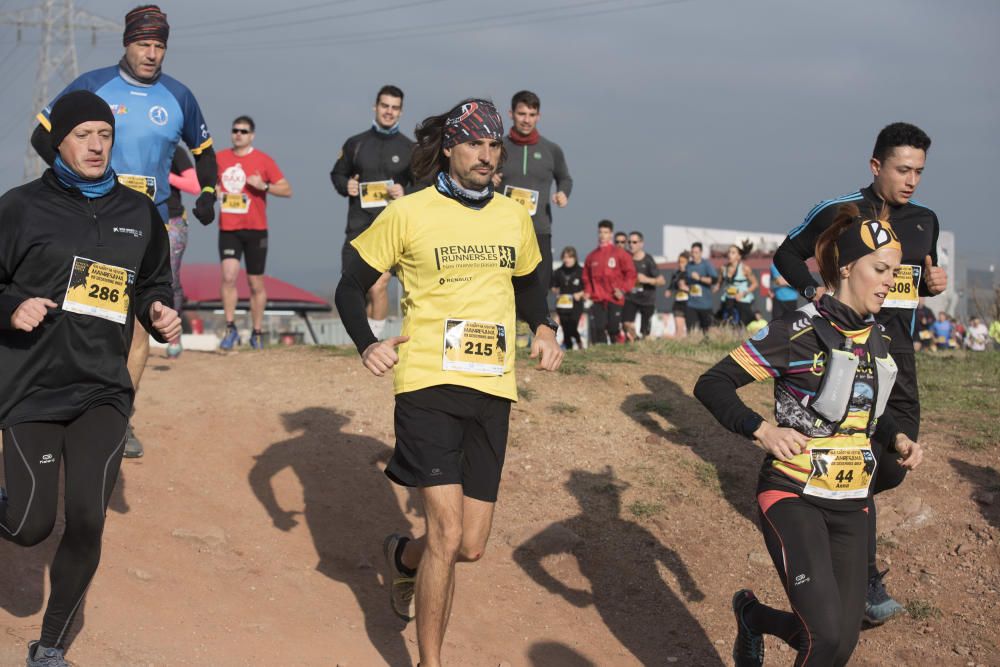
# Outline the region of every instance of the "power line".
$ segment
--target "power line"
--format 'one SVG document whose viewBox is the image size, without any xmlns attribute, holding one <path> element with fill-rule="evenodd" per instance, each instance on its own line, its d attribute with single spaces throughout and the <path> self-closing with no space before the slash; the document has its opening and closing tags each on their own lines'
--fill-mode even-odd
<svg viewBox="0 0 1000 667">
<path fill-rule="evenodd" d="M 329 8 L 333 6 L 352 3 L 360 0 L 331 0 L 326 2 L 322 2 L 304 6 L 254 14 L 248 14 L 240 17 L 211 20 L 204 20 L 197 23 L 174 26 L 170 29 L 175 30 L 203 29 L 208 23 L 215 25 L 224 23 L 227 27 L 235 23 L 251 22 L 259 19 L 277 16 L 286 16 L 290 14 L 313 10 L 319 8 Z"/>
<path fill-rule="evenodd" d="M 274 23 L 262 26 L 253 26 L 240 29 L 239 34 L 292 26 L 310 24 L 321 23 L 344 18 L 352 18 L 380 13 L 393 10 L 410 8 L 442 2 L 444 0 L 410 0 L 412 1 L 386 7 L 361 9 L 332 15 Z M 202 37 L 206 35 L 218 34 L 219 30 L 217 26 L 204 26 L 200 29 L 189 31 L 183 35 L 179 35 L 177 39 L 182 40 L 186 38 Z"/>
<path fill-rule="evenodd" d="M 623 0 L 591 0 L 587 2 L 573 3 L 557 7 L 521 12 L 515 17 L 505 14 L 488 16 L 393 29 L 384 29 L 346 33 L 291 42 L 287 39 L 264 42 L 256 42 L 252 45 L 235 44 L 229 45 L 217 43 L 200 48 L 196 47 L 186 49 L 187 51 L 204 53 L 228 51 L 258 50 L 262 47 L 270 47 L 269 51 L 341 44 L 353 44 L 392 39 L 433 36 L 439 34 L 446 34 L 459 27 L 471 25 L 486 28 L 494 28 L 524 24 L 524 17 L 562 12 L 553 16 L 543 16 L 532 19 L 533 23 L 570 20 L 612 13 L 622 13 L 661 6 L 680 4 L 691 0 L 660 0 L 638 4 L 631 3 L 623 7 L 610 7 L 585 11 L 572 11 L 583 8 L 618 3 Z"/>
</svg>

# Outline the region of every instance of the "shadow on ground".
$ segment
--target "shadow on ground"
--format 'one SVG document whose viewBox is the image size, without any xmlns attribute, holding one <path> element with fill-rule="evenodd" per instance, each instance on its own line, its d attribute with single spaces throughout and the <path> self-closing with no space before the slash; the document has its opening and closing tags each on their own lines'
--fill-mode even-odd
<svg viewBox="0 0 1000 667">
<path fill-rule="evenodd" d="M 662 544 L 649 530 L 621 516 L 621 485 L 609 467 L 602 473 L 573 470 L 565 486 L 580 504 L 581 513 L 544 530 L 516 548 L 513 559 L 535 582 L 577 607 L 594 606 L 613 636 L 644 665 L 666 664 L 668 656 L 678 657 L 678 664 L 720 665 L 716 651 L 703 629 L 687 608 L 687 602 L 700 602 L 705 598 L 678 554 Z M 580 570 L 590 583 L 590 590 L 573 588 L 553 576 L 542 562 L 546 557 L 567 552 L 577 559 Z M 568 655 L 569 665 L 591 664 L 564 645 L 535 645 L 540 655 Z M 583 540 L 571 548 L 563 541 L 550 539 L 549 531 L 569 529 Z M 658 568 L 661 564 L 676 578 L 683 600 L 662 577 Z M 536 665 L 565 663 L 534 661 Z"/>
<path fill-rule="evenodd" d="M 283 415 L 284 426 L 293 437 L 270 445 L 258 458 L 249 475 L 250 486 L 278 529 L 286 532 L 297 524 L 300 513 L 304 518 L 320 559 L 316 567 L 318 572 L 349 587 L 355 596 L 364 615 L 366 632 L 372 644 L 388 665 L 410 664 L 410 657 L 401 632 L 405 625 L 390 610 L 387 591 L 380 583 L 377 573 L 382 566 L 381 543 L 388 532 L 407 529 L 410 522 L 401 509 L 389 481 L 376 464 L 387 461 L 393 449 L 375 438 L 343 432 L 350 419 L 330 408 L 313 407 Z M 271 482 L 272 478 L 288 467 L 295 473 L 302 487 L 305 505 L 303 512 L 291 511 L 279 506 Z"/>
<path fill-rule="evenodd" d="M 1000 528 L 1000 474 L 996 468 L 988 466 L 980 466 L 956 459 L 951 457 L 950 463 L 959 474 L 975 487 L 973 498 L 985 520 L 995 528 Z"/>
<path fill-rule="evenodd" d="M 664 438 L 675 444 L 687 447 L 711 468 L 698 477 L 706 477 L 710 483 L 717 478 L 721 493 L 734 510 L 756 525 L 757 515 L 754 501 L 757 476 L 764 454 L 745 439 L 735 435 L 718 425 L 710 413 L 694 398 L 678 384 L 660 375 L 646 375 L 641 378 L 649 393 L 629 395 L 622 403 L 620 410 L 652 435 Z M 658 417 L 666 421 L 669 426 L 663 427 Z"/>
</svg>

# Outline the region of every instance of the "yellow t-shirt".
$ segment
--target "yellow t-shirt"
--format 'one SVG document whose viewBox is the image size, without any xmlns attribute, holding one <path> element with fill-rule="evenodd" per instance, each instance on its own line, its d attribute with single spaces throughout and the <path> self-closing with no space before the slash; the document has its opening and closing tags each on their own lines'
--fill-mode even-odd
<svg viewBox="0 0 1000 667">
<path fill-rule="evenodd" d="M 529 275 L 541 260 L 532 222 L 525 208 L 507 197 L 495 196 L 482 210 L 473 210 L 429 187 L 391 203 L 366 231 L 351 242 L 364 261 L 381 272 L 395 267 L 402 287 L 403 334 L 411 339 L 398 347 L 399 361 L 394 374 L 394 390 L 397 394 L 443 384 L 461 385 L 496 396 L 517 400 L 514 372 L 515 304 L 511 277 Z"/>
</svg>

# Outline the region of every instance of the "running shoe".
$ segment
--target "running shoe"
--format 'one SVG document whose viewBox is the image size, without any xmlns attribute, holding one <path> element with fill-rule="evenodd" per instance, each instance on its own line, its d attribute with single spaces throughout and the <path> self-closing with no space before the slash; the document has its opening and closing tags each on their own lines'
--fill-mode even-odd
<svg viewBox="0 0 1000 667">
<path fill-rule="evenodd" d="M 171 343 L 167 345 L 166 351 L 167 357 L 171 359 L 175 359 L 180 356 L 183 350 L 181 343 Z"/>
<path fill-rule="evenodd" d="M 401 540 L 405 539 L 403 535 L 393 533 L 386 537 L 383 544 L 383 551 L 391 580 L 390 593 L 390 603 L 395 614 L 404 621 L 411 621 L 415 616 L 414 592 L 415 588 L 415 577 L 409 576 L 399 570 L 396 563 L 396 550 Z"/>
<path fill-rule="evenodd" d="M 877 626 L 904 612 L 905 608 L 888 594 L 882 580 L 888 571 L 888 569 L 874 575 L 869 578 L 866 598 L 864 619 L 870 626 Z"/>
<path fill-rule="evenodd" d="M 64 659 L 64 650 L 59 648 L 41 646 L 38 641 L 30 641 L 28 647 L 28 654 L 26 662 L 26 667 L 70 667 L 69 663 Z"/>
<path fill-rule="evenodd" d="M 758 602 L 754 593 L 747 589 L 742 589 L 734 595 L 732 604 L 737 623 L 737 634 L 733 649 L 733 658 L 736 667 L 760 667 L 764 665 L 764 656 L 765 648 L 763 635 L 752 631 L 746 624 L 744 620 L 744 610 L 751 604 Z"/>
<path fill-rule="evenodd" d="M 144 452 L 143 446 L 136 436 L 130 422 L 128 423 L 127 429 L 127 433 L 123 456 L 126 458 L 139 458 L 143 456 Z"/>
<path fill-rule="evenodd" d="M 225 350 L 231 350 L 234 346 L 238 346 L 241 342 L 238 331 L 235 326 L 227 326 L 226 332 L 224 337 L 220 343 L 220 349 Z"/>
<path fill-rule="evenodd" d="M 258 331 L 254 331 L 251 335 L 249 340 L 251 348 L 255 350 L 262 350 L 264 346 L 262 333 Z"/>
</svg>

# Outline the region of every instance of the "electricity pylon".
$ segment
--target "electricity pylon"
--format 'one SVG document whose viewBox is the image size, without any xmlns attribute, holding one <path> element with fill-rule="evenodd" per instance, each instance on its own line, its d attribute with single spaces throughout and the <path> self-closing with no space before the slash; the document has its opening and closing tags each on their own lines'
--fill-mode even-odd
<svg viewBox="0 0 1000 667">
<path fill-rule="evenodd" d="M 37 27 L 42 28 L 42 35 L 37 72 L 33 97 L 32 114 L 38 113 L 50 100 L 49 83 L 56 76 L 65 86 L 79 75 L 75 41 L 75 31 L 87 29 L 91 31 L 92 44 L 96 44 L 97 31 L 122 31 L 122 26 L 117 23 L 83 10 L 75 10 L 73 0 L 43 0 L 38 5 L 14 11 L 0 13 L 0 24 L 17 26 L 17 38 L 20 43 L 22 28 Z M 42 160 L 29 144 L 25 155 L 24 172 L 25 181 L 37 178 L 42 172 Z"/>
</svg>

